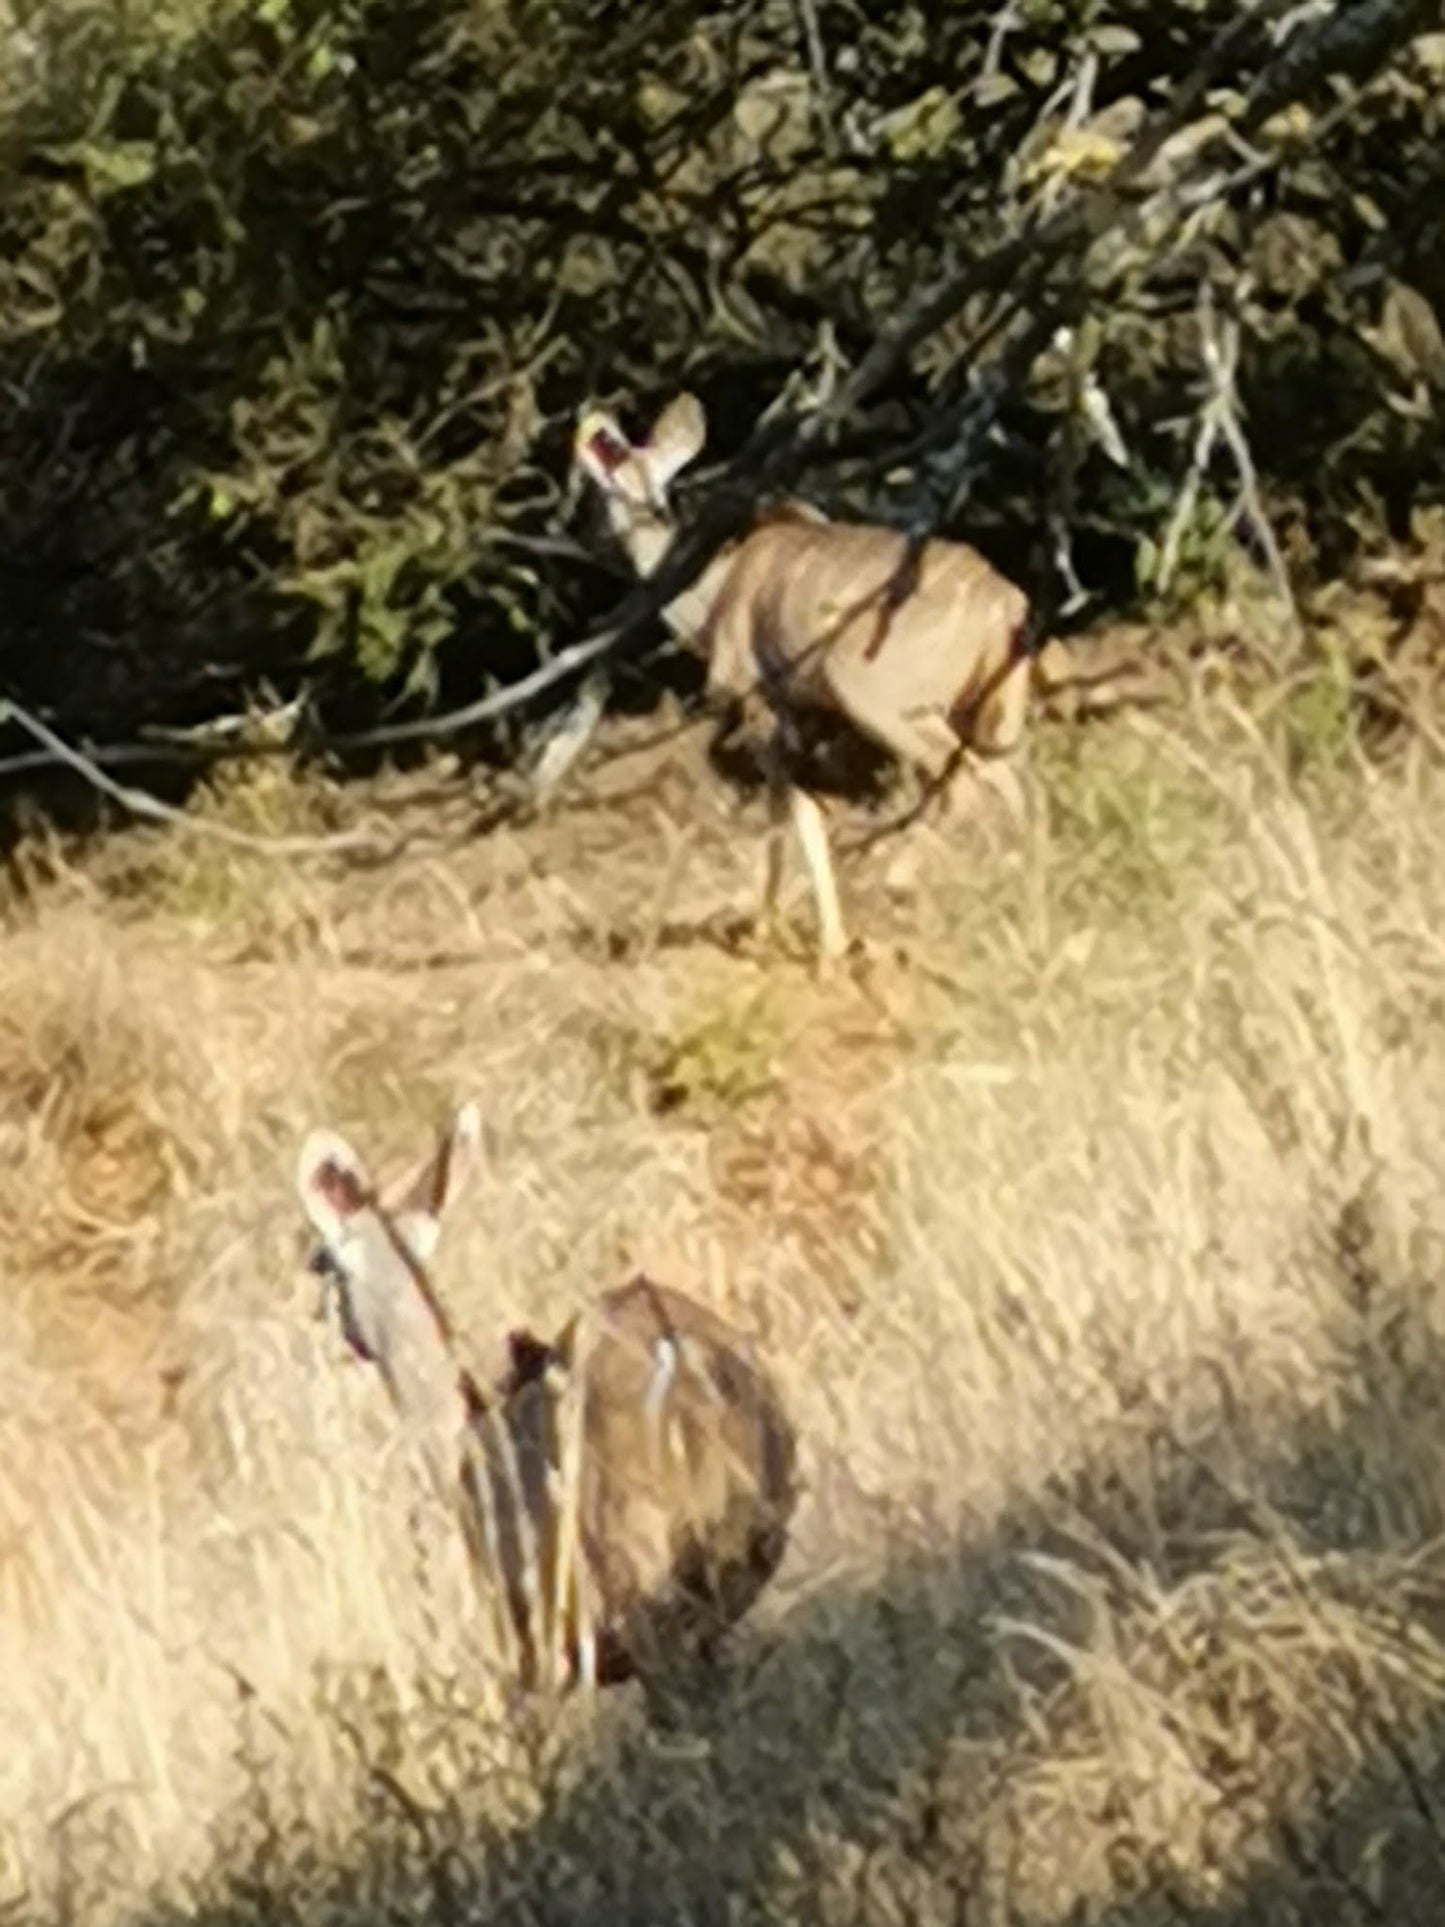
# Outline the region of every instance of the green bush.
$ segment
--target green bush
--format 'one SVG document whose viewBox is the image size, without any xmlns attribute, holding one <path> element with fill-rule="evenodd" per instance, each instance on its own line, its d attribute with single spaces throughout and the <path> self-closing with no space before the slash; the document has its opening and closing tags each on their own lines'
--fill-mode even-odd
<svg viewBox="0 0 1445 1927">
<path fill-rule="evenodd" d="M 1220 0 L 1029 0 L 1005 17 L 981 0 L 930 8 L 818 0 L 812 49 L 792 0 L 748 8 L 684 0 L 203 0 L 106 12 L 41 0 L 17 14 L 0 124 L 0 676 L 65 730 L 104 737 L 233 708 L 262 678 L 282 690 L 317 681 L 333 698 L 464 691 L 517 674 L 616 595 L 613 579 L 547 547 L 575 408 L 590 395 L 650 406 L 686 377 L 708 398 L 725 455 L 789 376 L 853 364 L 922 290 L 1075 206 L 1079 232 L 1024 253 L 1019 271 L 942 310 L 914 353 L 816 453 L 806 486 L 831 505 L 964 530 L 1037 586 L 1063 526 L 1094 608 L 1158 594 L 1152 567 L 1194 455 L 1201 394 L 1200 289 L 1240 327 L 1239 412 L 1264 508 L 1296 529 L 1291 567 L 1325 576 L 1440 494 L 1441 123 L 1445 36 L 1427 34 L 1428 7 L 1359 0 L 1330 22 L 1240 31 L 1185 131 L 1192 187 L 1181 202 L 1108 185 L 1144 114 L 1173 99 L 1235 9 Z M 1198 476 L 1185 579 L 1207 587 L 1220 539 L 1258 545 L 1231 448 L 1218 441 Z M 1106 395 L 1126 461 L 1112 461 L 1086 405 Z"/>
</svg>

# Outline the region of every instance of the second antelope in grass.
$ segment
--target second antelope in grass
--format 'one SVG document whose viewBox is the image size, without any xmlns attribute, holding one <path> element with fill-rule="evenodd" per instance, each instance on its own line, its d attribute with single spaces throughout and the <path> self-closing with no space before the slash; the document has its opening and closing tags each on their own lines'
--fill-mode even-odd
<svg viewBox="0 0 1445 1927">
<path fill-rule="evenodd" d="M 315 1261 L 340 1293 L 343 1331 L 357 1354 L 377 1365 L 403 1423 L 416 1438 L 441 1497 L 457 1513 L 475 1571 L 492 1601 L 504 1653 L 525 1684 L 608 1683 L 654 1667 L 682 1645 L 706 1644 L 747 1610 L 782 1558 L 794 1501 L 795 1436 L 772 1383 L 733 1328 L 687 1296 L 641 1277 L 601 1295 L 549 1342 L 524 1331 L 511 1335 L 509 1368 L 485 1390 L 457 1357 L 453 1333 L 428 1275 L 444 1213 L 479 1142 L 477 1112 L 467 1105 L 444 1130 L 435 1156 L 396 1205 L 383 1203 L 359 1154 L 331 1130 L 310 1133 L 299 1158 L 301 1200 L 323 1245 Z"/>
<path fill-rule="evenodd" d="M 770 911 L 779 885 L 781 823 L 791 813 L 816 898 L 822 954 L 832 958 L 847 945 L 821 808 L 786 777 L 788 706 L 801 702 L 833 709 L 956 802 L 963 784 L 986 783 L 1022 818 L 1023 792 L 1010 761 L 1023 732 L 1034 661 L 1027 597 L 970 546 L 933 537 L 915 546 L 904 533 L 878 525 L 834 523 L 801 503 L 767 513 L 717 555 L 693 585 L 667 606 L 669 626 L 707 654 L 709 698 L 739 700 L 760 689 L 774 715 L 769 777 L 774 809 L 764 901 Z M 632 444 L 611 415 L 594 411 L 579 421 L 573 459 L 603 494 L 613 530 L 643 577 L 658 569 L 677 532 L 667 487 L 703 447 L 707 426 L 700 401 L 685 392 L 664 408 L 645 442 Z"/>
</svg>

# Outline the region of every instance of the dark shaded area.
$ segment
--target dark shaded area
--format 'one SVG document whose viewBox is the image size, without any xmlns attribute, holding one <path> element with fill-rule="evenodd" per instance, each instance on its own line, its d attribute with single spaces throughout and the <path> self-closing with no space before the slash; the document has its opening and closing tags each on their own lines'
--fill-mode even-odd
<svg viewBox="0 0 1445 1927">
<path fill-rule="evenodd" d="M 1045 169 L 1027 173 L 1085 69 L 1104 131 L 1173 102 L 1234 9 L 1057 3 L 1002 22 L 991 0 L 944 8 L 923 32 L 915 8 L 816 0 L 826 88 L 811 87 L 796 0 L 745 8 L 670 0 L 643 9 L 575 0 L 477 8 L 467 0 L 294 0 L 285 7 L 217 11 L 182 48 L 150 51 L 102 13 L 33 11 L 31 70 L 0 103 L 0 687 L 73 738 L 117 742 L 309 689 L 325 735 L 460 702 L 513 680 L 617 603 L 619 578 L 566 539 L 559 498 L 574 411 L 589 397 L 619 400 L 636 420 L 685 379 L 708 403 L 719 462 L 738 452 L 763 407 L 827 344 L 853 366 L 923 291 L 1045 217 Z M 959 304 L 810 457 L 805 489 L 830 509 L 965 535 L 1042 597 L 1058 602 L 1057 537 L 1066 527 L 1091 614 L 1152 593 L 1140 542 L 1156 541 L 1188 467 L 1201 361 L 1195 307 L 1201 286 L 1243 321 L 1241 393 L 1254 456 L 1303 581 L 1333 572 L 1440 495 L 1440 207 L 1429 63 L 1401 50 L 1429 10 L 1402 0 L 1357 0 L 1332 39 L 1306 22 L 1281 46 L 1261 18 L 1229 41 L 1224 79 L 1259 100 L 1253 165 L 1216 139 L 1191 160 L 1207 216 L 1164 222 L 1110 261 L 1071 244 Z M 1048 363 L 1051 317 L 1076 324 L 1131 457 L 1121 469 L 1080 429 L 1063 368 Z M 651 665 L 651 633 L 628 644 L 615 700 L 642 708 L 678 670 Z M 1204 525 L 1182 561 L 1181 592 L 1211 579 L 1226 539 Z M 463 751 L 509 761 L 518 740 L 512 720 L 461 737 Z M 1216 453 L 1204 494 L 1228 506 L 1238 479 Z M 133 772 L 179 795 L 187 779 L 175 765 Z M 1293 100 L 1310 109 L 1291 129 L 1261 118 Z M 1118 226 L 1128 207 L 1101 205 L 1092 232 Z"/>
<path fill-rule="evenodd" d="M 1165 1393 L 1124 1383 L 1138 1423 L 1132 1450 L 1115 1450 L 1116 1478 L 1084 1466 L 1000 1527 L 898 1566 L 874 1589 L 823 1588 L 797 1603 L 770 1637 L 744 1636 L 712 1690 L 673 1705 L 667 1732 L 600 1729 L 595 1758 L 521 1837 L 480 1836 L 460 1811 L 421 1806 L 377 1760 L 371 1854 L 347 1868 L 324 1867 L 279 1834 L 263 1800 L 230 1847 L 234 1883 L 223 1901 L 193 1917 L 208 1926 L 406 1919 L 422 1927 L 482 1919 L 546 1922 L 932 1921 L 1107 1920 L 1111 1927 L 1302 1927 L 1317 1920 L 1433 1923 L 1445 1902 L 1445 1836 L 1441 1823 L 1445 1707 L 1395 1697 L 1344 1653 L 1318 1659 L 1316 1719 L 1272 1706 L 1269 1656 L 1253 1652 L 1238 1590 L 1222 1581 L 1217 1608 L 1180 1608 L 1180 1588 L 1254 1549 L 1271 1554 L 1270 1583 L 1287 1600 L 1303 1560 L 1353 1554 L 1301 1581 L 1299 1596 L 1378 1608 L 1400 1641 L 1407 1626 L 1445 1631 L 1445 1592 L 1432 1562 L 1404 1567 L 1445 1525 L 1445 1361 L 1438 1336 L 1404 1309 L 1424 1282 L 1385 1274 L 1367 1199 L 1349 1202 L 1308 1259 L 1337 1286 L 1341 1395 L 1336 1413 L 1308 1425 L 1284 1459 L 1263 1447 L 1225 1402 L 1211 1431 L 1184 1437 Z M 1249 1844 L 1250 1862 L 1195 1868 L 1227 1896 L 1200 1903 L 1131 1836 L 1128 1803 L 1099 1811 L 1119 1901 L 1095 1914 L 1039 1912 L 1039 1867 L 998 1847 L 984 1860 L 980 1820 L 1065 1730 L 1082 1745 L 1097 1714 L 1040 1649 L 999 1637 L 996 1616 L 1089 1650 L 1103 1612 L 1131 1668 L 1178 1703 L 1171 1736 Z M 1221 1643 L 1257 1676 L 1253 1695 L 1236 1706 L 1248 1737 L 1216 1754 L 1197 1716 Z M 1024 1552 L 1051 1554 L 1076 1582 L 1060 1587 L 1020 1562 Z M 1159 1658 L 1203 1641 L 1204 1675 Z M 1138 1601 L 1171 1597 L 1170 1639 Z M 1371 1596 L 1380 1558 L 1396 1558 L 1388 1598 Z"/>
</svg>

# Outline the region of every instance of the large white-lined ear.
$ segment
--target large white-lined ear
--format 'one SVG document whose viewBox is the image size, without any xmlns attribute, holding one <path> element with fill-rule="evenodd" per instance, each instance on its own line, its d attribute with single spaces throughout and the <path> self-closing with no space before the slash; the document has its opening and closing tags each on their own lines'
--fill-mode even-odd
<svg viewBox="0 0 1445 1927">
<path fill-rule="evenodd" d="M 573 440 L 573 464 L 593 480 L 605 495 L 637 495 L 640 478 L 636 470 L 637 452 L 622 430 L 615 417 L 603 410 L 588 410 L 579 420 Z"/>
<path fill-rule="evenodd" d="M 392 1217 L 393 1228 L 417 1261 L 426 1266 L 433 1259 L 439 1240 L 443 1218 L 462 1191 L 479 1161 L 482 1131 L 480 1106 L 473 1100 L 458 1107 L 440 1133 L 436 1150 L 396 1204 Z"/>
<path fill-rule="evenodd" d="M 374 1202 L 370 1175 L 363 1160 L 339 1133 L 320 1127 L 309 1132 L 298 1156 L 297 1185 L 302 1205 L 323 1244 L 335 1255 L 345 1243 L 353 1220 Z"/>
<path fill-rule="evenodd" d="M 305 1139 L 298 1160 L 298 1186 L 305 1209 L 339 1276 L 336 1296 L 342 1334 L 356 1355 L 376 1365 L 405 1426 L 418 1439 L 440 1493 L 451 1499 L 465 1415 L 447 1317 L 433 1291 L 418 1252 L 375 1194 L 364 1163 L 346 1141 L 331 1130 L 315 1130 Z M 425 1173 L 425 1206 L 416 1223 L 432 1225 L 455 1183 L 454 1151 L 467 1149 L 479 1135 L 474 1107 L 466 1107 L 452 1122 Z M 412 1228 L 417 1244 L 425 1237 Z"/>
<path fill-rule="evenodd" d="M 660 497 L 674 478 L 701 453 L 706 440 L 706 415 L 701 401 L 689 391 L 681 391 L 658 415 L 646 443 L 634 452 L 645 468 L 654 494 Z"/>
<path fill-rule="evenodd" d="M 682 391 L 660 411 L 646 440 L 637 445 L 630 442 L 611 413 L 594 409 L 581 416 L 574 438 L 573 463 L 587 474 L 609 498 L 661 505 L 670 482 L 700 453 L 706 441 L 706 417 L 702 404 L 693 393 Z"/>
</svg>

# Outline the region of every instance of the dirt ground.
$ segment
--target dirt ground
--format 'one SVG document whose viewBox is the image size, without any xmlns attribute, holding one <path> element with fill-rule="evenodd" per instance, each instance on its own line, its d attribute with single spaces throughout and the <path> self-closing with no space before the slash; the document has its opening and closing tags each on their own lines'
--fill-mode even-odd
<svg viewBox="0 0 1445 1927">
<path fill-rule="evenodd" d="M 638 720 L 608 727 L 578 781 L 538 818 L 497 823 L 497 797 L 448 763 L 344 786 L 261 762 L 220 779 L 194 815 L 260 836 L 361 833 L 366 843 L 307 858 L 253 855 L 184 830 L 128 831 L 84 848 L 35 837 L 17 862 L 0 958 L 0 1209 L 10 1230 L 0 1321 L 0 1615 L 10 1660 L 0 1714 L 0 1910 L 85 1921 L 888 1920 L 1174 1923 L 1434 1918 L 1442 1891 L 1432 1805 L 1445 1666 L 1439 1160 L 1445 1084 L 1439 770 L 1422 743 L 1385 772 L 1227 710 L 1043 724 L 1030 751 L 1031 827 L 923 838 L 912 892 L 888 889 L 889 839 L 846 854 L 901 798 L 831 804 L 857 956 L 824 982 L 811 969 L 811 910 L 796 857 L 780 934 L 753 931 L 765 814 L 762 794 L 720 783 L 697 734 Z M 763 1345 L 801 1428 L 806 1489 L 789 1554 L 706 1707 L 660 1735 L 628 1688 L 545 1729 L 498 1701 L 474 1599 L 396 1444 L 381 1391 L 320 1320 L 292 1171 L 307 1128 L 342 1128 L 383 1174 L 403 1168 L 461 1097 L 482 1105 L 485 1175 L 448 1231 L 436 1282 L 484 1373 L 513 1324 L 557 1324 L 590 1293 L 642 1266 L 727 1311 Z"/>
</svg>

